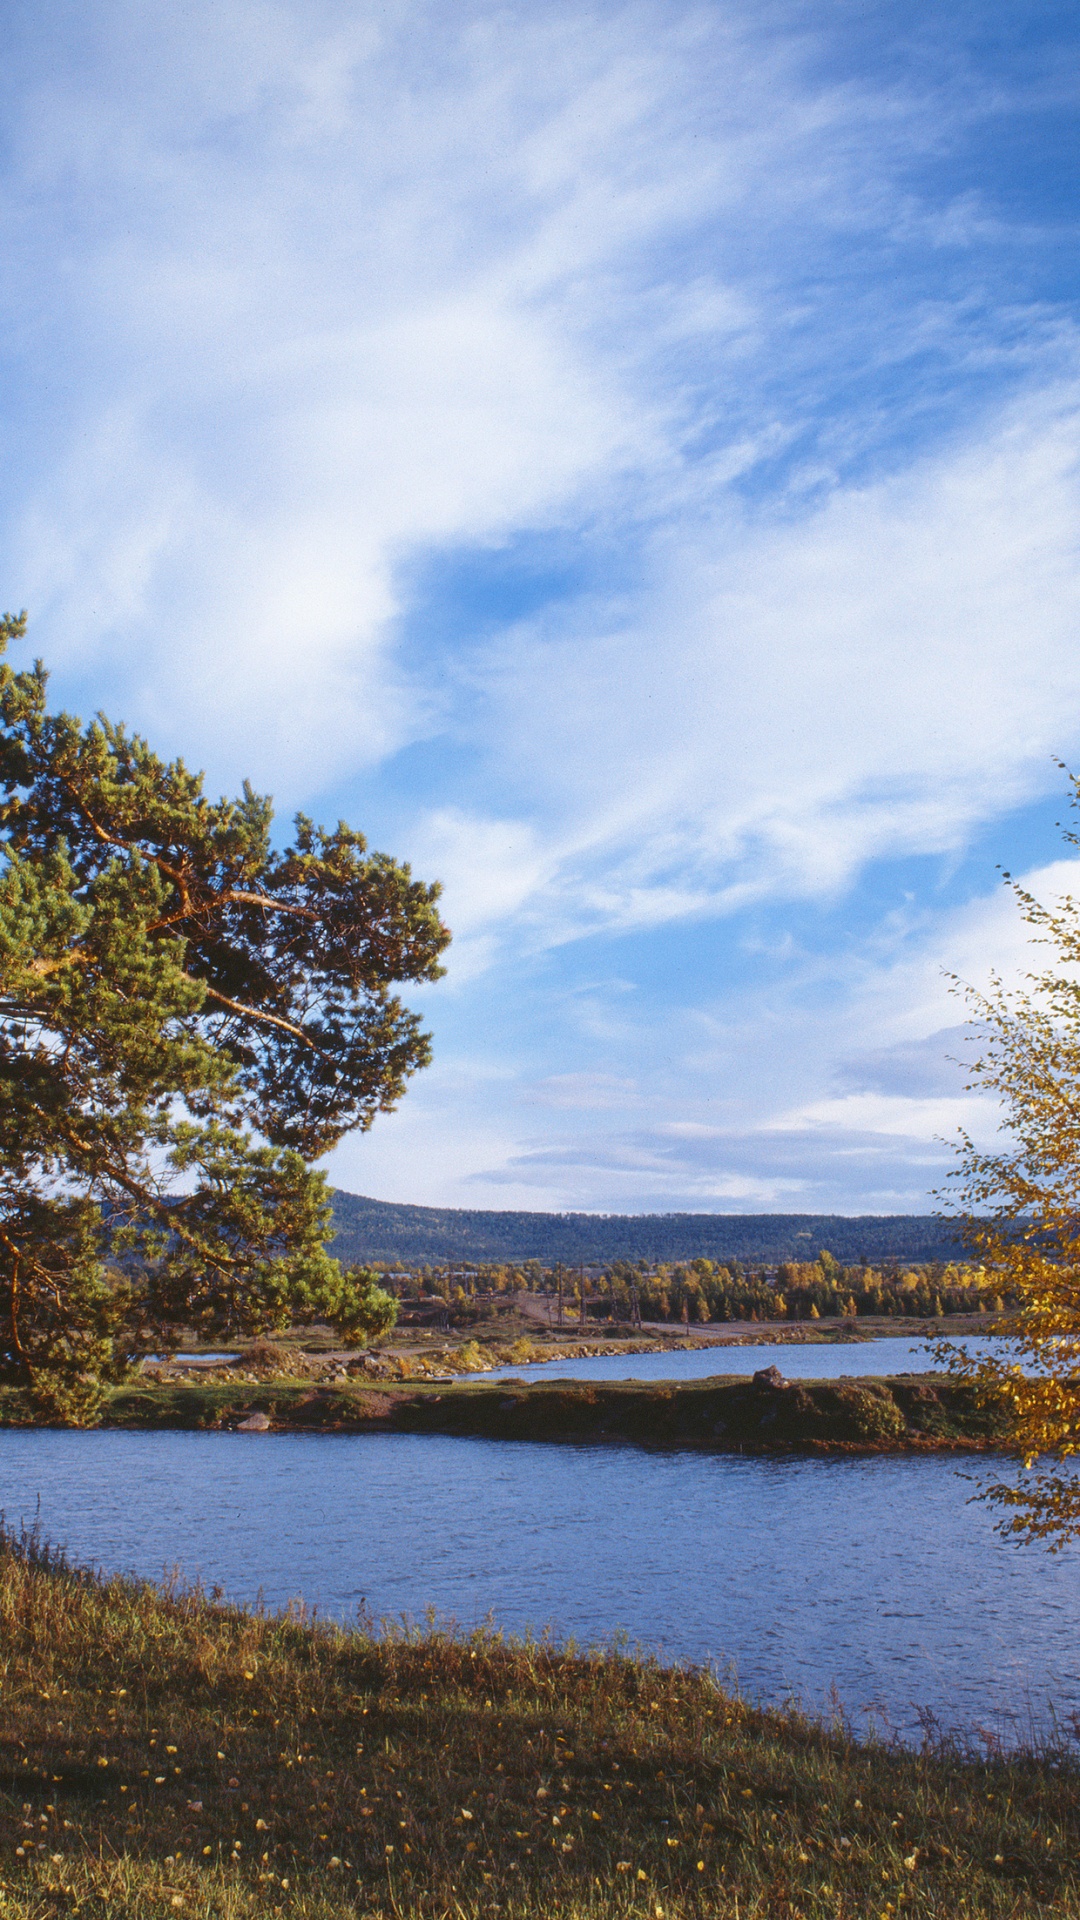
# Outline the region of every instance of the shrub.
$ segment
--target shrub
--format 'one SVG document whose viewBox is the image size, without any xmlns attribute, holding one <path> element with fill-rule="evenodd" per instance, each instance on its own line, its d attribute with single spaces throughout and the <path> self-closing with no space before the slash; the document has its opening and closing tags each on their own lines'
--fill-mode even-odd
<svg viewBox="0 0 1080 1920">
<path fill-rule="evenodd" d="M 906 1423 L 900 1410 L 890 1396 L 864 1388 L 852 1387 L 843 1390 L 842 1400 L 848 1420 L 858 1438 L 873 1441 L 898 1438 L 905 1430 Z"/>
</svg>

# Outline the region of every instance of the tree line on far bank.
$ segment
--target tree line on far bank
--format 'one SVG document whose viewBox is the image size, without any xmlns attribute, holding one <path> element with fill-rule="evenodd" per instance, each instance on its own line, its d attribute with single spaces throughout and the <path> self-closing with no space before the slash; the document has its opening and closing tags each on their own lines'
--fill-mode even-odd
<svg viewBox="0 0 1080 1920">
<path fill-rule="evenodd" d="M 557 1301 L 561 1290 L 564 1320 L 630 1322 L 638 1314 L 643 1321 L 700 1326 L 737 1322 L 765 1322 L 868 1317 L 929 1318 L 1005 1310 L 1000 1284 L 980 1267 L 948 1263 L 909 1268 L 844 1267 L 825 1249 L 813 1262 L 783 1262 L 773 1269 L 744 1267 L 738 1260 L 724 1264 L 701 1257 L 686 1263 L 636 1264 L 619 1260 L 598 1271 L 541 1266 L 533 1260 L 518 1267 L 494 1265 L 467 1270 L 432 1267 L 409 1273 L 390 1270 L 380 1275 L 383 1285 L 404 1303 L 442 1302 L 455 1325 L 475 1324 L 502 1297 L 525 1291 Z"/>
</svg>

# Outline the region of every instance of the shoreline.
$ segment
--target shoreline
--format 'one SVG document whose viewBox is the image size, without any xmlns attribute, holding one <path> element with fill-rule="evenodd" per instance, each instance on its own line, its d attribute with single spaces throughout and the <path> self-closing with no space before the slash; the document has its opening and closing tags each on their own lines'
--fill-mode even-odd
<svg viewBox="0 0 1080 1920">
<path fill-rule="evenodd" d="M 839 1322 L 723 1323 L 725 1330 L 685 1332 L 680 1328 L 651 1326 L 639 1337 L 576 1339 L 572 1334 L 547 1332 L 542 1339 L 524 1334 L 513 1340 L 494 1338 L 489 1330 L 452 1344 L 384 1343 L 362 1351 L 287 1339 L 259 1342 L 227 1354 L 184 1352 L 143 1361 L 139 1377 L 158 1381 L 202 1377 L 225 1381 L 284 1376 L 293 1367 L 293 1377 L 315 1380 L 362 1378 L 371 1381 L 403 1381 L 445 1383 L 448 1378 L 478 1378 L 513 1367 L 545 1366 L 578 1359 L 613 1358 L 760 1347 L 774 1348 L 875 1344 L 883 1340 L 926 1341 L 988 1334 L 990 1315 L 954 1316 L 955 1325 L 919 1320 L 874 1319 L 871 1323 Z"/>
<path fill-rule="evenodd" d="M 755 1455 L 915 1454 L 1008 1452 L 1011 1416 L 1005 1404 L 983 1402 L 973 1387 L 941 1374 L 845 1376 L 841 1379 L 785 1381 L 766 1370 L 757 1377 L 729 1375 L 682 1383 L 500 1381 L 409 1384 L 274 1379 L 260 1383 L 199 1380 L 141 1382 L 112 1392 L 99 1424 L 110 1429 L 265 1433 L 348 1434 L 410 1433 L 537 1443 L 613 1445 Z M 10 1393 L 0 1396 L 0 1426 L 41 1426 Z"/>
</svg>

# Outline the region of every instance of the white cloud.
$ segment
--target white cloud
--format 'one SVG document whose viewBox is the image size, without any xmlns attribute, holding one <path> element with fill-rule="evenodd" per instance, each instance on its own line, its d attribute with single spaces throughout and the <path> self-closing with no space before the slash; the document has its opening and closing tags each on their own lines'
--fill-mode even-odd
<svg viewBox="0 0 1080 1920">
<path fill-rule="evenodd" d="M 36 86 L 24 103 L 8 204 L 28 275 L 52 269 L 19 216 L 29 199 L 86 193 L 99 210 L 72 242 L 67 350 L 85 362 L 74 423 L 36 463 L 8 532 L 8 568 L 62 667 L 104 655 L 137 686 L 143 708 L 224 763 L 242 747 L 297 791 L 384 755 L 427 723 L 428 700 L 407 701 L 388 650 L 399 561 L 423 545 L 500 538 L 519 525 L 561 513 L 585 480 L 652 457 L 649 411 L 628 405 L 617 370 L 585 350 L 551 289 L 618 243 L 590 219 L 535 248 L 553 206 L 579 191 L 553 167 L 556 122 L 574 102 L 596 135 L 632 140 L 616 76 L 590 84 L 604 49 L 582 45 L 550 67 L 555 23 L 511 39 L 481 13 L 455 37 L 435 35 L 433 71 L 416 60 L 417 9 L 343 26 L 341 10 L 268 7 L 188 10 L 188 30 L 203 31 L 205 60 L 194 61 L 162 16 L 139 20 L 117 4 L 99 18 L 104 67 Z M 132 86 L 116 86 L 107 58 L 130 67 L 129 31 L 138 45 Z"/>
<path fill-rule="evenodd" d="M 1037 943 L 1011 888 L 1003 882 L 989 894 L 980 894 L 952 910 L 935 913 L 920 910 L 909 937 L 900 936 L 891 955 L 882 947 L 875 958 L 867 955 L 863 982 L 855 997 L 849 1030 L 869 1044 L 901 1051 L 905 1044 L 941 1032 L 941 1054 L 964 1055 L 955 1023 L 968 1015 L 962 989 L 987 992 L 996 975 L 1009 991 L 1054 962 L 1053 952 Z M 1080 899 L 1080 858 L 1063 858 L 1026 871 L 1016 880 L 1029 893 L 1048 906 L 1069 896 Z"/>
<path fill-rule="evenodd" d="M 546 1048 L 533 1032 L 525 1048 L 503 1004 L 490 1002 L 483 979 L 466 986 L 487 1016 L 473 1027 L 470 1046 L 443 1063 L 410 1094 L 406 1111 L 333 1163 L 341 1184 L 442 1204 L 642 1211 L 675 1209 L 928 1212 L 957 1162 L 953 1146 L 961 1128 L 987 1146 L 997 1142 L 1003 1113 L 996 1099 L 965 1090 L 963 1007 L 950 992 L 947 971 L 985 987 L 996 971 L 1009 986 L 1042 961 L 1008 888 L 1001 886 L 944 913 L 918 907 L 878 928 L 873 941 L 819 954 L 773 954 L 761 978 L 710 996 L 705 982 L 688 1005 L 659 1009 L 647 994 L 614 994 L 612 983 L 536 1003 L 531 1026 L 548 1032 Z M 1025 873 L 1023 884 L 1045 902 L 1080 891 L 1080 860 L 1066 859 Z M 602 1063 L 551 1070 L 554 1061 Z"/>
<path fill-rule="evenodd" d="M 397 1111 L 380 1119 L 371 1133 L 346 1140 L 327 1163 L 335 1186 L 397 1202 L 440 1206 L 522 1208 L 541 1211 L 561 1209 L 566 1182 L 557 1175 L 516 1174 L 507 1166 L 511 1148 L 507 1135 L 505 1091 L 478 1060 L 466 1068 L 437 1064 Z M 490 1177 L 482 1171 L 490 1167 L 497 1171 Z"/>
<path fill-rule="evenodd" d="M 799 274 L 842 275 L 834 249 L 917 218 L 891 170 L 941 139 L 941 106 L 900 87 L 807 78 L 808 41 L 764 30 L 742 7 L 518 11 L 271 3 L 148 9 L 109 0 L 73 49 L 30 40 L 31 71 L 16 90 L 6 217 L 20 299 L 50 311 L 43 349 L 75 370 L 77 399 L 28 453 L 6 539 L 6 571 L 57 665 L 124 693 L 133 717 L 210 758 L 216 777 L 246 770 L 290 799 L 327 786 L 430 729 L 447 696 L 400 675 L 393 648 L 403 560 L 426 547 L 498 542 L 522 527 L 588 527 L 645 555 L 637 607 L 614 621 L 590 607 L 510 685 L 497 671 L 491 711 L 510 754 L 546 719 L 565 817 L 546 821 L 588 920 L 638 923 L 686 914 L 717 897 L 716 863 L 750 856 L 744 886 L 778 870 L 798 884 L 828 884 L 889 836 L 935 831 L 925 738 L 910 768 L 903 747 L 926 718 L 926 698 L 892 683 L 925 659 L 926 570 L 937 582 L 947 681 L 959 623 L 982 615 L 969 539 L 954 582 L 935 543 L 936 514 L 975 517 L 993 554 L 997 632 L 1008 639 L 1033 560 L 1002 481 L 979 469 L 984 447 L 914 487 L 862 491 L 771 535 L 731 505 L 730 482 L 801 431 L 806 406 L 767 394 L 771 367 L 822 354 Z M 866 740 L 900 711 L 887 779 L 911 783 L 899 801 L 867 791 Z M 861 318 L 881 355 L 906 349 L 881 295 Z M 740 805 L 716 804 L 713 727 L 720 725 Z M 818 726 L 846 749 L 830 778 L 805 749 Z M 876 600 L 856 562 L 876 540 L 887 593 Z M 566 708 L 576 701 L 601 737 L 588 754 Z M 786 799 L 787 772 L 810 783 L 808 819 Z M 821 626 L 824 595 L 836 599 L 838 632 Z M 704 875 L 657 873 L 696 855 Z M 775 654 L 786 644 L 784 687 L 775 684 Z M 28 348 L 24 379 L 46 378 Z M 1047 434 L 1027 454 L 1050 458 Z"/>
<path fill-rule="evenodd" d="M 506 763 L 529 769 L 532 803 L 545 809 L 560 858 L 554 880 L 534 909 L 558 938 L 580 927 L 632 925 L 739 908 L 754 896 L 835 893 L 871 858 L 960 848 L 973 826 L 1029 799 L 1060 779 L 1051 759 L 1080 736 L 1080 550 L 1080 418 L 1074 389 L 1030 395 L 967 441 L 890 479 L 833 496 L 821 509 L 768 524 L 726 512 L 658 558 L 654 588 L 620 631 L 514 634 L 492 679 L 490 732 Z"/>
</svg>

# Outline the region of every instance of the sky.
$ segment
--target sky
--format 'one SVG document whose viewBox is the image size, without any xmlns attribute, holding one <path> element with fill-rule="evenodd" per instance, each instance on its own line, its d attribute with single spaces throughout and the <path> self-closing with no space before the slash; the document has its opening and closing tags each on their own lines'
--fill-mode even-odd
<svg viewBox="0 0 1080 1920">
<path fill-rule="evenodd" d="M 434 1061 L 394 1112 L 326 1162 L 335 1184 L 383 1199 L 452 1206 L 627 1211 L 926 1212 L 953 1164 L 957 1128 L 994 1140 L 998 1111 L 966 1087 L 964 1006 L 948 983 L 1017 977 L 1032 960 L 1002 867 L 1049 897 L 1079 887 L 1061 762 L 1080 769 L 1080 336 L 1077 269 L 1079 16 L 1058 1 L 663 0 L 663 4 L 374 0 L 56 0 L 48 7 L 0 4 L 6 88 L 0 139 L 0 602 L 31 612 L 29 652 L 45 656 L 58 704 L 124 719 L 228 793 L 248 777 L 281 808 L 349 822 L 443 889 L 453 940 L 446 978 L 409 995 L 433 1034 Z"/>
</svg>

